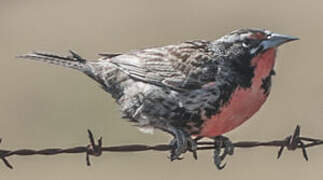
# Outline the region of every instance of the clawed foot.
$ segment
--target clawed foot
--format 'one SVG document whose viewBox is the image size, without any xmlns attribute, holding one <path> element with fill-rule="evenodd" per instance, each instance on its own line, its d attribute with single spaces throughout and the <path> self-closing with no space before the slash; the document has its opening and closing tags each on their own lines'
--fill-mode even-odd
<svg viewBox="0 0 323 180">
<path fill-rule="evenodd" d="M 196 141 L 192 139 L 190 135 L 185 134 L 182 130 L 174 130 L 174 139 L 170 142 L 170 146 L 174 147 L 173 148 L 171 151 L 170 159 L 171 161 L 175 160 L 179 160 L 184 159 L 180 157 L 181 155 L 182 154 L 188 151 L 188 150 L 192 152 L 195 159 L 197 159 L 197 155 L 196 150 L 197 152 L 197 146 Z"/>
<path fill-rule="evenodd" d="M 229 139 L 229 138 L 222 136 L 218 136 L 214 138 L 214 143 L 215 147 L 213 159 L 214 163 L 218 169 L 222 170 L 225 166 L 226 164 L 225 162 L 222 166 L 222 161 L 224 160 L 227 155 L 233 155 L 234 151 L 234 147 L 232 143 Z M 224 149 L 225 150 L 221 151 L 223 147 Z"/>
</svg>

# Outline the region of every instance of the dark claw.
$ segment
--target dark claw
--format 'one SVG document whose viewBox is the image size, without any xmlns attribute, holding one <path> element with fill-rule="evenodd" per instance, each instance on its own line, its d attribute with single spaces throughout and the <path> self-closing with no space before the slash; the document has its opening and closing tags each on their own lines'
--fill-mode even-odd
<svg viewBox="0 0 323 180">
<path fill-rule="evenodd" d="M 173 148 L 171 151 L 170 159 L 171 161 L 175 160 L 179 160 L 184 159 L 180 157 L 183 152 L 184 154 L 187 150 L 187 143 L 184 136 L 184 139 L 181 133 L 178 133 L 178 136 L 174 136 L 176 137 L 171 141 L 170 145 L 174 147 Z"/>
<path fill-rule="evenodd" d="M 198 137 L 194 138 L 193 143 L 191 145 L 191 150 L 193 154 L 193 157 L 196 161 L 198 159 L 197 154 L 197 142 L 202 139 L 204 138 L 201 136 L 196 136 Z"/>
<path fill-rule="evenodd" d="M 179 140 L 175 140 L 177 139 L 175 137 L 172 141 L 171 139 L 170 146 L 172 146 L 172 148 L 171 152 L 170 157 L 169 157 L 171 161 L 176 160 L 181 160 L 184 158 L 179 157 L 181 154 L 182 153 L 178 154 L 178 152 L 180 152 L 177 147 L 180 147 L 181 146 Z"/>
<path fill-rule="evenodd" d="M 181 160 L 184 158 L 180 157 L 180 156 L 188 150 L 192 152 L 195 159 L 197 159 L 197 147 L 196 142 L 192 139 L 190 135 L 186 135 L 182 130 L 174 129 L 173 128 L 174 137 L 175 135 L 174 139 L 170 142 L 170 146 L 174 147 L 172 148 L 170 157 L 169 157 L 171 161 L 176 160 Z"/>
<path fill-rule="evenodd" d="M 215 148 L 213 158 L 214 163 L 219 170 L 223 169 L 226 165 L 226 163 L 225 163 L 222 165 L 221 165 L 223 160 L 224 160 L 227 155 L 233 155 L 234 151 L 234 147 L 232 143 L 227 137 L 222 136 L 218 136 L 214 138 L 215 143 L 214 141 Z M 224 148 L 222 155 L 221 153 L 221 149 Z"/>
<path fill-rule="evenodd" d="M 225 136 L 224 144 L 225 150 L 224 148 L 225 153 L 229 155 L 233 155 L 234 151 L 234 147 L 232 142 L 227 138 Z"/>
<path fill-rule="evenodd" d="M 198 159 L 197 152 L 195 148 L 195 151 L 192 151 L 193 155 L 193 157 L 196 161 Z"/>
<path fill-rule="evenodd" d="M 189 144 L 191 153 L 192 151 L 193 157 L 196 161 L 198 159 L 197 154 L 197 142 L 195 138 L 194 140 L 191 138 L 189 138 Z"/>
<path fill-rule="evenodd" d="M 226 163 L 225 163 L 222 165 L 221 166 L 224 157 L 226 156 L 221 155 L 221 146 L 220 148 L 216 148 L 214 151 L 213 155 L 213 159 L 214 163 L 219 170 L 223 169 L 226 165 Z"/>
</svg>

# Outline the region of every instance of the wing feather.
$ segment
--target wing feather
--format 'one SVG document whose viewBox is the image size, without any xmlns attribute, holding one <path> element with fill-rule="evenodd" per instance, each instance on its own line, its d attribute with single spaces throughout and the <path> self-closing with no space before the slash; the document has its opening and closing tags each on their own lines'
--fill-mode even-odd
<svg viewBox="0 0 323 180">
<path fill-rule="evenodd" d="M 199 88 L 209 81 L 207 79 L 203 79 L 204 75 L 203 76 L 204 71 L 213 59 L 212 54 L 210 54 L 208 41 L 192 41 L 174 45 L 173 45 L 156 48 L 146 49 L 134 51 L 111 58 L 110 62 L 115 64 L 123 71 L 127 73 L 131 77 L 135 79 L 161 86 L 165 86 L 172 89 L 181 90 L 190 90 Z"/>
</svg>

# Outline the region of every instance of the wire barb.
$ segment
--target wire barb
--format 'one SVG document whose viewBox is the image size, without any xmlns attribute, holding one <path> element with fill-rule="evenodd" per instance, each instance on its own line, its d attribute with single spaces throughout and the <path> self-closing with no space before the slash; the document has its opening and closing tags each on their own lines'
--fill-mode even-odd
<svg viewBox="0 0 323 180">
<path fill-rule="evenodd" d="M 168 144 L 161 144 L 152 146 L 146 145 L 135 144 L 131 145 L 115 146 L 103 147 L 102 137 L 98 138 L 97 143 L 96 143 L 92 132 L 88 129 L 88 135 L 90 144 L 85 146 L 80 146 L 69 148 L 50 148 L 38 150 L 28 149 L 12 150 L 14 151 L 0 149 L 0 158 L 3 162 L 8 168 L 13 169 L 13 167 L 7 159 L 7 157 L 14 156 L 42 155 L 54 155 L 66 153 L 67 154 L 86 153 L 86 163 L 89 167 L 91 165 L 90 160 L 90 156 L 94 156 L 98 157 L 104 152 L 138 152 L 151 150 L 152 151 L 169 151 L 173 148 Z M 293 134 L 282 140 L 276 140 L 264 142 L 252 141 L 243 141 L 232 143 L 233 148 L 250 148 L 262 146 L 265 147 L 280 147 L 278 153 L 277 158 L 280 158 L 282 154 L 284 149 L 293 151 L 297 149 L 302 149 L 303 156 L 305 160 L 308 160 L 308 155 L 306 149 L 307 148 L 320 145 L 323 145 L 323 140 L 307 137 L 300 137 L 300 126 L 297 126 Z M 215 150 L 214 142 L 206 141 L 198 141 L 197 144 L 197 150 Z M 223 143 L 220 148 L 225 148 Z M 2 139 L 0 137 L 0 143 L 2 143 Z M 193 158 L 197 158 L 196 153 Z M 201 139 L 199 137 L 196 141 Z"/>
<path fill-rule="evenodd" d="M 101 136 L 98 140 L 98 144 L 95 143 L 94 137 L 92 132 L 88 129 L 88 134 L 90 142 L 91 143 L 87 146 L 86 159 L 87 166 L 90 166 L 91 165 L 90 160 L 90 155 L 99 157 L 102 153 L 102 138 Z"/>
<path fill-rule="evenodd" d="M 278 160 L 281 156 L 285 147 L 289 150 L 293 151 L 297 149 L 297 148 L 301 148 L 302 150 L 303 156 L 306 161 L 308 161 L 308 157 L 306 149 L 306 146 L 305 141 L 314 143 L 315 142 L 319 142 L 315 140 L 310 138 L 304 138 L 300 137 L 300 127 L 298 124 L 294 131 L 293 135 L 289 136 L 285 139 L 286 143 L 287 144 L 282 144 L 281 147 L 278 152 L 277 158 Z"/>
<path fill-rule="evenodd" d="M 13 167 L 6 158 L 1 156 L 1 159 L 8 168 L 13 169 Z M 0 138 L 0 145 L 2 142 L 2 138 Z M 6 152 L 4 151 L 0 151 L 1 152 Z"/>
</svg>

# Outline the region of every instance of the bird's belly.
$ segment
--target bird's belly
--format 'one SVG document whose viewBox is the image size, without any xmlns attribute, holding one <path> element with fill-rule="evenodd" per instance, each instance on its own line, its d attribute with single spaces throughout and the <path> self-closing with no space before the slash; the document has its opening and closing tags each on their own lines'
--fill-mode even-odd
<svg viewBox="0 0 323 180">
<path fill-rule="evenodd" d="M 267 99 L 267 95 L 265 95 L 263 88 L 259 87 L 253 87 L 246 89 L 238 88 L 232 95 L 230 101 L 226 105 L 221 108 L 219 113 L 210 117 L 211 118 L 204 117 L 205 122 L 199 135 L 206 137 L 212 137 L 220 135 L 229 131 L 235 128 L 240 125 L 248 119 L 255 113 L 256 113 L 265 101 Z"/>
</svg>

